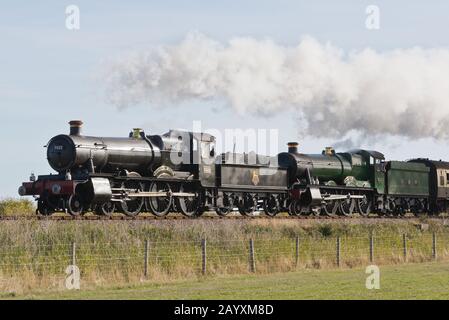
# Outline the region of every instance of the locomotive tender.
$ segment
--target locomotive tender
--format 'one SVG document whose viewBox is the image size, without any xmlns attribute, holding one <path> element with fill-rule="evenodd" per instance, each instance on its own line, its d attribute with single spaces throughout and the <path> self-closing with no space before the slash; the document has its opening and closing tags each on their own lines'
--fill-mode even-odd
<svg viewBox="0 0 449 320">
<path fill-rule="evenodd" d="M 33 176 L 18 189 L 21 196 L 34 196 L 37 201 L 37 213 L 44 215 L 64 211 L 76 216 L 90 210 L 102 215 L 111 215 L 116 211 L 133 217 L 143 211 L 148 211 L 157 216 L 163 216 L 171 212 L 179 212 L 190 217 L 197 217 L 209 210 L 214 210 L 221 216 L 227 215 L 237 207 L 241 215 L 250 216 L 262 209 L 269 217 L 286 210 L 291 215 L 351 215 L 355 213 L 365 216 L 371 213 L 379 214 L 404 215 L 407 211 L 416 214 L 427 212 L 435 214 L 446 209 L 449 196 L 449 163 L 424 159 L 415 159 L 407 162 L 386 160 L 380 152 L 360 149 L 339 153 L 329 147 L 320 154 L 299 154 L 297 143 L 289 143 L 288 151 L 271 157 L 248 153 L 241 154 L 233 153 L 215 154 L 215 138 L 209 134 L 172 130 L 162 135 L 147 135 L 140 129 L 135 129 L 125 138 L 110 138 L 86 136 L 81 134 L 82 121 L 70 121 L 70 135 L 58 135 L 52 138 L 46 146 L 48 163 L 58 174 Z"/>
</svg>

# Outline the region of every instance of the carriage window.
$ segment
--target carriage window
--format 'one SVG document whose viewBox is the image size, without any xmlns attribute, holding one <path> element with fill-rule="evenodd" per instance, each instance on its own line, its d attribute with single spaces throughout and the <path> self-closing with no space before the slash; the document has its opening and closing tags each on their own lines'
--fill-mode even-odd
<svg viewBox="0 0 449 320">
<path fill-rule="evenodd" d="M 446 172 L 446 182 L 449 186 L 449 172 Z"/>
</svg>

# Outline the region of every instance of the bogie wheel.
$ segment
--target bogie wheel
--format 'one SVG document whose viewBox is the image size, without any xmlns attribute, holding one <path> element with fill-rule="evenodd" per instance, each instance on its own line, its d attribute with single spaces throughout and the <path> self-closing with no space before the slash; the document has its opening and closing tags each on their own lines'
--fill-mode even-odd
<svg viewBox="0 0 449 320">
<path fill-rule="evenodd" d="M 203 195 L 202 197 L 201 195 L 201 204 L 197 211 L 196 212 L 195 217 L 199 217 L 203 215 L 206 211 L 207 208 L 204 205 Z"/>
<path fill-rule="evenodd" d="M 50 215 L 52 213 L 45 201 L 39 198 L 36 211 L 36 214 L 46 215 Z"/>
<path fill-rule="evenodd" d="M 257 198 L 249 194 L 244 194 L 242 201 L 239 204 L 239 211 L 241 215 L 246 216 L 253 216 L 254 214 L 257 209 Z"/>
<path fill-rule="evenodd" d="M 72 194 L 67 201 L 67 208 L 70 215 L 74 216 L 78 216 L 82 214 L 83 212 L 84 207 L 83 202 L 81 198 L 78 194 Z"/>
<path fill-rule="evenodd" d="M 310 216 L 312 213 L 312 207 L 310 206 L 308 206 L 300 204 L 300 207 L 297 209 L 299 213 L 297 214 L 304 216 Z"/>
<path fill-rule="evenodd" d="M 226 194 L 224 194 L 223 197 L 223 206 L 221 207 L 216 208 L 216 213 L 221 216 L 225 216 L 232 212 L 233 206 L 233 201 L 232 197 Z"/>
<path fill-rule="evenodd" d="M 396 206 L 395 210 L 395 214 L 399 216 L 405 216 L 406 212 L 406 210 L 404 206 L 403 205 L 400 205 Z"/>
<path fill-rule="evenodd" d="M 359 214 L 362 216 L 368 216 L 370 213 L 372 209 L 372 201 L 368 199 L 369 198 L 365 195 L 364 194 L 363 198 L 357 200 L 357 205 Z"/>
<path fill-rule="evenodd" d="M 161 217 L 166 215 L 170 210 L 172 206 L 173 200 L 172 191 L 169 183 L 161 181 L 155 181 L 151 183 L 149 190 L 151 192 L 156 192 L 160 194 L 159 196 L 151 197 L 147 198 L 148 207 L 152 214 Z"/>
<path fill-rule="evenodd" d="M 291 200 L 288 206 L 288 213 L 291 217 L 292 216 L 296 215 L 295 210 L 296 200 Z"/>
<path fill-rule="evenodd" d="M 353 211 L 354 211 L 355 203 L 353 200 L 354 199 L 347 199 L 341 201 L 339 208 L 340 213 L 345 216 L 349 216 L 352 215 Z"/>
<path fill-rule="evenodd" d="M 326 204 L 322 205 L 321 212 L 328 216 L 333 216 L 337 213 L 338 207 L 338 202 L 336 201 L 327 201 Z"/>
<path fill-rule="evenodd" d="M 415 200 L 415 204 L 412 208 L 412 213 L 416 216 L 417 216 L 423 213 L 424 211 L 425 206 L 423 202 L 419 199 L 417 199 Z"/>
<path fill-rule="evenodd" d="M 191 183 L 185 183 L 180 186 L 179 192 L 181 193 L 189 194 L 184 196 L 180 196 L 175 199 L 177 209 L 184 215 L 188 217 L 196 217 L 202 215 L 204 212 L 203 200 L 203 196 L 201 192 L 198 192 L 198 188 L 195 184 Z"/>
<path fill-rule="evenodd" d="M 320 216 L 322 211 L 322 207 L 312 207 L 310 213 L 314 216 Z"/>
<path fill-rule="evenodd" d="M 295 202 L 295 208 L 294 206 L 295 215 L 299 216 L 305 214 L 305 211 L 308 209 L 301 203 L 302 202 L 298 200 L 296 201 Z"/>
<path fill-rule="evenodd" d="M 389 209 L 387 211 L 387 215 L 392 216 L 396 211 L 396 201 L 395 203 L 394 199 L 390 199 L 388 202 L 389 205 Z"/>
<path fill-rule="evenodd" d="M 279 202 L 276 196 L 272 195 L 265 199 L 263 205 L 265 214 L 272 217 L 276 216 L 279 212 L 280 211 Z"/>
<path fill-rule="evenodd" d="M 96 205 L 95 211 L 97 214 L 107 216 L 112 216 L 112 215 L 115 211 L 115 206 L 114 202 L 110 201 L 104 203 Z"/>
<path fill-rule="evenodd" d="M 297 216 L 301 215 L 303 208 L 299 200 L 292 200 L 289 206 L 289 215 L 292 215 Z"/>
<path fill-rule="evenodd" d="M 120 207 L 123 213 L 128 216 L 137 216 L 140 212 L 142 209 L 144 202 L 144 198 L 140 197 L 133 197 L 128 200 L 122 200 L 120 203 Z M 140 183 L 135 181 L 128 181 L 122 183 L 122 188 L 126 189 L 131 190 L 131 194 L 132 193 L 144 190 L 143 189 L 143 184 Z"/>
<path fill-rule="evenodd" d="M 403 207 L 406 212 L 410 211 L 411 207 L 410 204 L 410 200 L 408 199 L 403 199 L 402 204 Z"/>
</svg>

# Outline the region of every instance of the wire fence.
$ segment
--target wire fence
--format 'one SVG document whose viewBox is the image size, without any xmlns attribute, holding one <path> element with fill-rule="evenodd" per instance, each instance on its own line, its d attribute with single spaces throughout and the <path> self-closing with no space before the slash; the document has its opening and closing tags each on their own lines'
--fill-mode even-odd
<svg viewBox="0 0 449 320">
<path fill-rule="evenodd" d="M 70 265 L 75 265 L 79 268 L 82 278 L 97 282 L 103 279 L 123 279 L 129 281 L 135 279 L 162 279 L 199 277 L 226 274 L 285 272 L 306 268 L 349 268 L 371 264 L 376 265 L 449 259 L 449 233 L 423 233 L 418 234 L 399 234 L 392 236 L 369 234 L 362 236 L 308 236 L 284 238 L 256 238 L 232 240 L 199 239 L 188 241 L 152 241 L 148 239 L 135 240 L 131 243 L 117 242 L 74 242 L 43 245 L 30 243 L 22 245 L 14 245 L 0 244 L 0 279 L 3 283 L 9 279 L 34 280 L 65 277 L 66 268 Z"/>
</svg>

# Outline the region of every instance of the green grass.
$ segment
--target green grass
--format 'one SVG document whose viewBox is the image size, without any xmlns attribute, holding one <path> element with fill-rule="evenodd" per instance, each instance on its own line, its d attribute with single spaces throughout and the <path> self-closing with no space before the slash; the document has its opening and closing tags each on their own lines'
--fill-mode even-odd
<svg viewBox="0 0 449 320">
<path fill-rule="evenodd" d="M 278 273 L 263 275 L 224 276 L 197 280 L 189 280 L 151 283 L 151 279 L 142 285 L 103 288 L 94 290 L 60 291 L 42 291 L 29 295 L 17 296 L 4 294 L 1 298 L 36 299 L 277 299 L 281 300 L 298 299 L 449 299 L 449 262 L 435 262 L 433 263 L 410 264 L 380 267 L 381 277 L 380 290 L 368 290 L 365 286 L 365 280 L 367 276 L 364 268 L 360 268 L 337 270 L 304 270 L 287 273 Z"/>
</svg>

